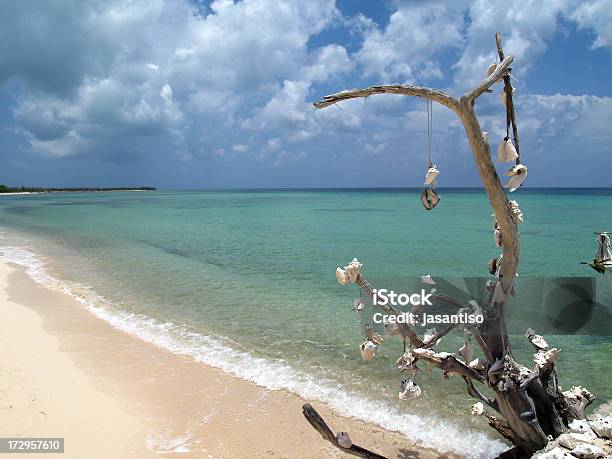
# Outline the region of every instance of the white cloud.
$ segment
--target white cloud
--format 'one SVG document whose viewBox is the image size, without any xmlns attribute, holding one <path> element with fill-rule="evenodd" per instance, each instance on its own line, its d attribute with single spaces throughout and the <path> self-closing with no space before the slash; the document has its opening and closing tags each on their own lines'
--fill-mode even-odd
<svg viewBox="0 0 612 459">
<path fill-rule="evenodd" d="M 569 16 L 577 22 L 580 27 L 587 29 L 591 29 L 596 33 L 596 38 L 593 44 L 594 49 L 604 47 L 612 51 L 612 5 L 609 0 L 596 0 L 591 2 L 580 2 Z"/>
<path fill-rule="evenodd" d="M 384 30 L 374 27 L 366 31 L 363 44 L 357 55 L 357 59 L 364 69 L 366 75 L 380 75 L 383 79 L 383 83 L 388 83 L 392 80 L 414 80 L 424 74 L 428 77 L 438 77 L 442 74 L 431 60 L 439 50 L 461 47 L 463 39 L 461 32 L 463 26 L 462 11 L 464 2 L 425 2 L 417 4 L 401 2 L 396 11 L 392 13 L 388 24 Z"/>
</svg>

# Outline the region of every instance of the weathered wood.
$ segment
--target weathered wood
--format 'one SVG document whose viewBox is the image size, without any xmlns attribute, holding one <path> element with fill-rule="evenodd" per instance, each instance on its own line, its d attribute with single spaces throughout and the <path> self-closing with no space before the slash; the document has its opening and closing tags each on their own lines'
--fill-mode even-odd
<svg viewBox="0 0 612 459">
<path fill-rule="evenodd" d="M 409 85 L 382 85 L 380 86 L 373 86 L 368 88 L 348 90 L 338 93 L 326 96 L 320 101 L 313 104 L 316 108 L 321 109 L 345 100 L 357 98 L 366 98 L 372 95 L 379 94 L 395 94 L 409 96 L 414 96 L 435 101 L 455 111 L 458 107 L 458 100 L 441 91 L 430 88 L 420 87 Z"/>
<path fill-rule="evenodd" d="M 354 444 L 351 445 L 350 448 L 345 448 L 339 444 L 335 434 L 331 430 L 323 419 L 315 409 L 309 404 L 303 404 L 303 414 L 310 424 L 320 433 L 323 438 L 333 444 L 337 448 L 349 454 L 366 459 L 387 459 L 386 457 L 373 452 Z"/>
<path fill-rule="evenodd" d="M 405 342 L 409 342 L 420 360 L 429 362 L 448 373 L 461 375 L 466 382 L 469 395 L 484 402 L 499 413 L 501 417 L 485 414 L 492 427 L 515 444 L 522 455 L 528 455 L 544 447 L 548 441 L 547 435 L 559 436 L 568 420 L 583 415 L 593 396 L 581 388 L 569 393 L 561 393 L 558 387 L 554 361 L 547 362 L 536 372 L 530 372 L 514 360 L 505 322 L 505 310 L 508 296 L 515 282 L 520 256 L 520 240 L 517 220 L 492 160 L 490 147 L 482 131 L 474 108 L 477 98 L 488 91 L 494 83 L 503 78 L 506 95 L 506 111 L 512 127 L 515 149 L 520 153 L 510 77 L 512 56 L 504 57 L 500 33 L 495 37 L 500 63 L 489 77 L 458 99 L 435 89 L 406 85 L 386 85 L 345 91 L 327 96 L 313 105 L 319 109 L 350 99 L 368 97 L 375 94 L 396 94 L 419 97 L 437 102 L 453 110 L 463 124 L 474 161 L 502 235 L 502 262 L 497 281 L 503 292 L 502 299 L 490 295 L 489 304 L 484 305 L 485 319 L 472 333 L 485 356 L 487 364 L 485 369 L 475 369 L 448 353 L 436 353 L 431 350 L 439 338 L 450 332 L 454 327 L 449 327 L 425 342 L 407 324 L 398 324 L 399 331 Z M 473 381 L 487 384 L 493 392 L 493 398 L 486 397 L 474 386 Z M 372 295 L 372 287 L 360 273 L 356 282 L 368 295 Z M 387 313 L 396 315 L 401 313 L 391 306 L 381 306 Z M 446 298 L 448 303 L 463 307 L 460 303 L 451 298 Z M 548 351 L 532 340 L 540 352 Z M 322 433 L 325 439 L 332 440 Z"/>
</svg>

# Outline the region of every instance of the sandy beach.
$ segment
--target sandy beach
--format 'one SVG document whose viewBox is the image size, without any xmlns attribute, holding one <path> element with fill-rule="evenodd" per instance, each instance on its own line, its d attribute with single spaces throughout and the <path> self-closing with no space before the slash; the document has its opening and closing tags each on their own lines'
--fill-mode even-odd
<svg viewBox="0 0 612 459">
<path fill-rule="evenodd" d="M 35 283 L 20 266 L 0 261 L 0 417 L 3 421 L 0 437 L 65 437 L 65 457 L 129 458 L 163 456 L 227 458 L 248 457 L 320 458 L 346 456 L 322 440 L 301 415 L 302 399 L 286 391 L 271 391 L 195 361 L 189 357 L 173 354 L 115 329 L 86 310 L 73 298 Z M 454 457 L 410 444 L 404 436 L 355 420 L 336 415 L 321 403 L 312 402 L 333 430 L 348 430 L 354 442 L 389 457 L 408 458 Z"/>
</svg>

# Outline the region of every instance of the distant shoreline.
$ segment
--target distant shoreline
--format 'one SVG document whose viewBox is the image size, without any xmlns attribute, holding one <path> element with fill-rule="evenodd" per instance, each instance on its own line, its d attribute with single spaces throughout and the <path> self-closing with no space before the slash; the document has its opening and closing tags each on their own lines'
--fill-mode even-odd
<svg viewBox="0 0 612 459">
<path fill-rule="evenodd" d="M 32 194 L 55 193 L 78 192 L 99 192 L 122 191 L 157 191 L 155 187 L 146 186 L 140 187 L 123 187 L 101 188 L 90 187 L 74 188 L 49 188 L 27 187 L 21 187 L 17 188 L 0 185 L 0 195 L 23 195 Z"/>
</svg>

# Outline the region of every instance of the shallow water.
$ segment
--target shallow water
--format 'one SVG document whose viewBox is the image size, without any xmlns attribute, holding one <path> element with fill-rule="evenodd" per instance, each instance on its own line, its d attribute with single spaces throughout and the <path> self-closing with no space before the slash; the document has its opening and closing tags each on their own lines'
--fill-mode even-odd
<svg viewBox="0 0 612 459">
<path fill-rule="evenodd" d="M 362 326 L 351 307 L 357 288 L 338 286 L 333 272 L 356 256 L 364 263 L 364 274 L 377 281 L 428 274 L 449 278 L 485 276 L 488 259 L 498 254 L 491 237 L 491 213 L 485 194 L 478 190 L 443 190 L 440 205 L 430 213 L 422 209 L 417 190 L 294 190 L 290 191 L 179 191 L 50 194 L 33 196 L 3 196 L 0 200 L 0 250 L 10 259 L 29 265 L 38 280 L 77 294 L 92 311 L 122 328 L 174 351 L 184 353 L 271 388 L 286 388 L 307 397 L 328 401 L 340 411 L 404 432 L 410 437 L 443 450 L 449 447 L 444 436 L 456 435 L 455 451 L 485 457 L 502 447 L 484 425 L 467 414 L 472 403 L 461 380 L 443 381 L 440 371 L 420 376 L 424 394 L 419 400 L 400 402 L 396 396 L 401 376 L 392 365 L 401 353 L 401 344 L 387 338 L 375 361 L 363 363 L 357 347 L 363 341 Z M 584 384 L 602 400 L 612 398 L 610 387 L 612 339 L 607 332 L 611 310 L 610 283 L 579 262 L 591 259 L 595 251 L 593 231 L 612 229 L 612 190 L 526 190 L 516 195 L 526 219 L 521 226 L 522 250 L 520 280 L 528 291 L 529 280 L 559 276 L 582 276 L 594 278 L 599 309 L 568 335 L 546 336 L 550 344 L 563 349 L 560 365 L 561 385 Z M 512 334 L 518 335 L 531 325 L 523 303 L 508 309 Z M 530 366 L 531 349 L 523 336 L 512 336 L 514 350 Z M 460 337 L 449 337 L 441 347 L 452 352 L 460 345 Z"/>
</svg>

